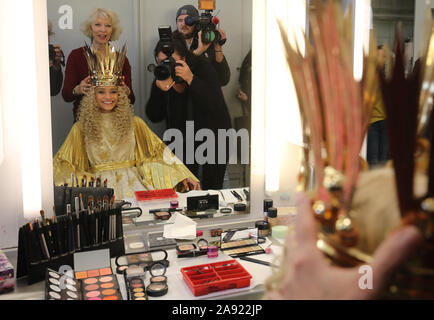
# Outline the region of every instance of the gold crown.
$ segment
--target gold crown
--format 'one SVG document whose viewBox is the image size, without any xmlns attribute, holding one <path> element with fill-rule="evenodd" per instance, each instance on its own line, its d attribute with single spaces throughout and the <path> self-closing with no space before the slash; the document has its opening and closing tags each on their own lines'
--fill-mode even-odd
<svg viewBox="0 0 434 320">
<path fill-rule="evenodd" d="M 114 47 L 106 44 L 104 50 L 95 50 L 86 44 L 84 53 L 87 61 L 91 82 L 93 86 L 120 86 L 123 80 L 122 72 L 126 55 L 126 48 L 125 44 L 119 52 Z"/>
<path fill-rule="evenodd" d="M 359 152 L 367 129 L 369 116 L 378 92 L 381 92 L 387 115 L 389 144 L 395 175 L 402 224 L 413 224 L 421 230 L 425 240 L 418 252 L 418 256 L 410 260 L 395 273 L 389 284 L 388 291 L 383 292 L 383 297 L 415 297 L 434 298 L 434 289 L 424 283 L 432 283 L 434 276 L 434 147 L 434 133 L 427 128 L 434 130 L 434 119 L 432 93 L 431 89 L 434 77 L 434 29 L 430 9 L 426 13 L 423 55 L 420 61 L 420 68 L 406 77 L 402 36 L 398 27 L 396 40 L 394 61 L 389 57 L 387 66 L 391 68 L 386 74 L 378 72 L 376 62 L 376 41 L 372 32 L 369 54 L 365 58 L 362 82 L 353 79 L 352 49 L 351 20 L 349 16 L 343 18 L 339 2 L 328 1 L 326 5 L 316 0 L 316 10 L 310 16 L 311 33 L 313 48 L 306 39 L 307 50 L 305 56 L 296 48 L 291 47 L 285 30 L 281 24 L 281 32 L 288 64 L 291 70 L 300 106 L 305 141 L 304 162 L 299 179 L 302 189 L 308 191 L 307 181 L 311 181 L 308 171 L 309 157 L 313 156 L 315 167 L 315 194 L 312 204 L 313 213 L 321 225 L 317 246 L 324 253 L 337 265 L 350 267 L 372 262 L 372 255 L 357 248 L 357 242 L 366 231 L 356 224 L 352 207 L 353 198 L 360 168 Z M 428 176 L 429 184 L 428 192 L 421 197 L 415 197 L 413 189 L 414 176 L 418 172 Z"/>
</svg>

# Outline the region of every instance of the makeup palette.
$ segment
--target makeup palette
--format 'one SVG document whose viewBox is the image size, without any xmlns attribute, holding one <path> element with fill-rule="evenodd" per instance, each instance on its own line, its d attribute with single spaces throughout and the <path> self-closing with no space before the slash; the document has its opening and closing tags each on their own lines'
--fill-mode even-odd
<svg viewBox="0 0 434 320">
<path fill-rule="evenodd" d="M 112 273 L 112 271 L 110 267 L 106 267 L 108 268 L 94 269 L 96 270 L 83 271 L 75 272 L 75 279 L 81 280 L 84 279 L 97 277 L 102 276 L 111 275 Z"/>
<path fill-rule="evenodd" d="M 166 266 L 163 264 L 158 262 L 153 264 L 149 270 L 151 275 L 151 283 L 147 286 L 146 291 L 147 294 L 152 297 L 160 297 L 165 295 L 168 291 L 167 278 L 165 275 L 166 271 Z"/>
<path fill-rule="evenodd" d="M 161 212 L 154 212 L 154 215 L 155 219 L 160 220 L 167 220 L 171 217 L 171 213 L 169 212 L 163 211 L 159 211 Z"/>
<path fill-rule="evenodd" d="M 81 282 L 65 274 L 60 273 L 50 269 L 47 269 L 46 272 L 45 300 L 82 300 Z"/>
<path fill-rule="evenodd" d="M 128 296 L 129 300 L 148 300 L 147 296 L 146 289 L 143 279 L 138 277 L 133 278 L 129 279 L 128 284 Z"/>
<path fill-rule="evenodd" d="M 109 276 L 104 276 L 88 278 L 82 281 L 83 287 L 83 300 L 123 300 L 120 294 L 118 282 L 115 275 L 107 275 Z"/>
<path fill-rule="evenodd" d="M 259 254 L 265 253 L 264 249 L 259 245 L 258 240 L 258 228 L 248 228 L 246 229 L 230 230 L 221 234 L 221 241 L 220 248 L 223 253 L 232 257 L 236 257 Z"/>
<path fill-rule="evenodd" d="M 208 264 L 194 266 L 182 268 L 181 271 L 184 280 L 194 295 L 195 296 L 205 295 L 213 292 L 231 289 L 249 287 L 252 276 L 235 260 L 228 260 L 230 261 L 225 261 Z"/>
<path fill-rule="evenodd" d="M 197 243 L 197 245 L 194 243 L 182 244 L 177 245 L 176 249 L 177 255 L 178 258 L 182 258 L 193 257 L 199 256 L 206 255 L 208 251 L 208 241 L 205 239 L 199 239 Z"/>
</svg>

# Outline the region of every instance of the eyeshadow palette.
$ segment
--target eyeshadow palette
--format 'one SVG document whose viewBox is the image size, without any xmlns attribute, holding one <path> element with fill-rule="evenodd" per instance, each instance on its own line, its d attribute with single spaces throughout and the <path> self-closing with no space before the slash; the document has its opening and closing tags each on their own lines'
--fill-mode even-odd
<svg viewBox="0 0 434 320">
<path fill-rule="evenodd" d="M 50 269 L 47 269 L 46 274 L 46 285 L 45 296 L 46 300 L 82 300 L 81 286 L 81 282 L 73 278 Z"/>
<path fill-rule="evenodd" d="M 139 253 L 141 254 L 127 255 L 127 263 L 130 265 L 135 264 L 143 267 L 148 265 L 152 263 L 153 261 L 152 255 L 148 253 Z"/>
<path fill-rule="evenodd" d="M 206 242 L 206 244 L 201 245 L 199 242 L 198 245 L 197 245 L 193 243 L 185 244 L 181 244 L 176 247 L 177 257 L 180 258 L 194 257 L 199 256 L 206 255 L 208 250 L 208 242 Z"/>
<path fill-rule="evenodd" d="M 104 276 L 88 278 L 82 281 L 83 291 L 83 300 L 122 300 L 120 293 L 117 279 L 115 275 L 107 275 L 109 276 Z"/>
<path fill-rule="evenodd" d="M 110 267 L 106 268 L 104 268 L 86 271 L 75 272 L 75 278 L 79 280 L 96 277 L 110 275 L 112 274 L 112 271 Z"/>
<path fill-rule="evenodd" d="M 128 286 L 128 299 L 131 300 L 148 300 L 147 296 L 146 289 L 143 279 L 139 277 L 129 279 Z"/>
<path fill-rule="evenodd" d="M 264 249 L 258 244 L 258 228 L 249 228 L 245 229 L 232 230 L 225 232 L 221 233 L 221 239 L 220 248 L 223 253 L 230 256 L 234 258 L 244 256 L 260 254 L 265 253 Z"/>
<path fill-rule="evenodd" d="M 194 266 L 182 268 L 181 271 L 184 280 L 194 295 L 195 296 L 205 295 L 213 292 L 231 289 L 249 287 L 252 276 L 235 260 L 230 260 L 214 263 Z"/>
<path fill-rule="evenodd" d="M 177 244 L 176 240 L 174 239 L 168 239 L 163 237 L 163 232 L 160 232 L 156 233 L 149 233 L 148 236 L 149 249 L 164 248 L 175 248 Z"/>
</svg>

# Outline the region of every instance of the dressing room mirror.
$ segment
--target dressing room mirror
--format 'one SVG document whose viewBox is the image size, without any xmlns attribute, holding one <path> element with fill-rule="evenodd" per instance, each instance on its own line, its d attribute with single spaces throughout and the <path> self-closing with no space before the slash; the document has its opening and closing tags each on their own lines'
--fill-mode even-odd
<svg viewBox="0 0 434 320">
<path fill-rule="evenodd" d="M 106 8 L 116 12 L 119 18 L 122 32 L 118 40 L 110 42 L 119 50 L 125 43 L 127 47 L 127 57 L 131 66 L 132 88 L 135 96 L 134 111 L 135 115 L 143 119 L 152 131 L 162 140 L 168 126 L 167 121 L 152 122 L 146 115 L 146 105 L 151 94 L 151 88 L 154 81 L 154 74 L 147 70 L 148 65 L 155 63 L 153 50 L 159 39 L 158 26 L 171 26 L 172 31 L 177 30 L 176 17 L 177 10 L 184 4 L 190 4 L 198 8 L 198 0 L 187 0 L 183 1 L 175 0 L 154 1 L 150 0 L 129 0 L 125 1 L 111 0 L 91 0 L 87 1 L 77 0 L 62 1 L 58 0 L 47 0 L 47 12 L 48 19 L 52 26 L 52 33 L 49 37 L 49 43 L 53 45 L 59 45 L 63 52 L 65 65 L 72 50 L 91 44 L 91 40 L 81 32 L 81 25 L 95 8 Z M 226 34 L 227 40 L 223 47 L 223 53 L 228 63 L 231 75 L 229 83 L 221 87 L 233 127 L 238 133 L 247 134 L 247 140 L 238 137 L 236 155 L 227 166 L 223 181 L 224 194 L 232 195 L 228 189 L 239 189 L 243 200 L 247 200 L 245 194 L 241 191 L 250 187 L 250 127 L 251 119 L 249 102 L 245 102 L 238 97 L 241 86 L 240 79 L 240 73 L 243 62 L 251 49 L 252 35 L 252 0 L 235 1 L 229 0 L 217 0 L 215 9 L 211 14 L 217 16 L 220 21 L 219 26 Z M 53 157 L 64 142 L 74 123 L 73 108 L 73 102 L 66 102 L 61 92 L 51 97 L 51 104 Z M 64 65 L 62 68 L 64 82 L 66 77 Z M 247 141 L 249 146 L 241 145 Z M 200 9 L 199 14 L 205 12 Z M 169 145 L 171 141 L 164 141 Z"/>
</svg>

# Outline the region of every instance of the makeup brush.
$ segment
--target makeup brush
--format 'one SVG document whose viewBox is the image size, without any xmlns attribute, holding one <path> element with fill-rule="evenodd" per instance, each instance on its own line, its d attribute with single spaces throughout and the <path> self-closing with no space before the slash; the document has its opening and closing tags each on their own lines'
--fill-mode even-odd
<svg viewBox="0 0 434 320">
<path fill-rule="evenodd" d="M 94 187 L 95 181 L 94 177 L 91 177 L 91 181 L 89 183 L 89 187 Z"/>
<path fill-rule="evenodd" d="M 89 234 L 90 244 L 94 244 L 96 243 L 95 238 L 95 223 L 96 223 L 94 214 L 93 213 L 93 197 L 91 194 L 88 199 L 87 207 L 89 222 L 89 228 L 88 232 Z"/>
<path fill-rule="evenodd" d="M 48 259 L 50 259 L 50 255 L 48 249 L 45 237 L 42 231 L 41 232 L 42 225 L 41 227 L 41 222 L 37 220 L 35 226 L 41 243 L 42 250 L 44 254 L 44 256 Z"/>
<path fill-rule="evenodd" d="M 87 185 L 87 177 L 85 174 L 82 178 L 82 187 L 86 187 Z"/>
<path fill-rule="evenodd" d="M 65 176 L 64 179 L 64 185 L 63 186 L 67 187 L 68 185 L 67 180 L 66 182 L 67 178 Z"/>
<path fill-rule="evenodd" d="M 72 172 L 70 177 L 71 179 L 71 187 L 74 187 L 74 175 Z"/>
<path fill-rule="evenodd" d="M 70 252 L 74 251 L 76 247 L 75 242 L 75 238 L 73 230 L 73 221 L 72 217 L 71 204 L 67 204 L 66 209 L 67 207 L 67 214 L 68 218 L 66 226 L 67 227 L 68 243 L 68 251 Z"/>
<path fill-rule="evenodd" d="M 44 210 L 40 210 L 40 215 L 42 219 L 42 226 L 45 226 L 46 225 L 45 220 L 44 214 L 45 216 Z"/>
<path fill-rule="evenodd" d="M 80 249 L 81 247 L 80 230 L 80 223 L 79 206 L 79 198 L 77 197 L 75 197 L 74 201 L 75 207 L 75 211 L 77 222 L 77 240 L 76 245 L 77 243 L 77 249 Z"/>
<path fill-rule="evenodd" d="M 99 177 L 97 177 L 96 182 L 96 187 L 101 187 L 101 178 Z"/>
<path fill-rule="evenodd" d="M 29 232 L 29 236 L 31 240 L 31 243 L 33 250 L 31 250 L 32 260 L 30 261 L 34 262 L 41 261 L 42 259 L 42 248 L 40 247 L 40 243 L 37 238 L 37 236 L 34 231 L 33 223 L 31 221 L 29 224 L 28 222 Z M 36 239 L 35 237 L 36 235 Z"/>
<path fill-rule="evenodd" d="M 104 188 L 107 188 L 108 181 L 106 178 L 104 181 Z"/>
</svg>

